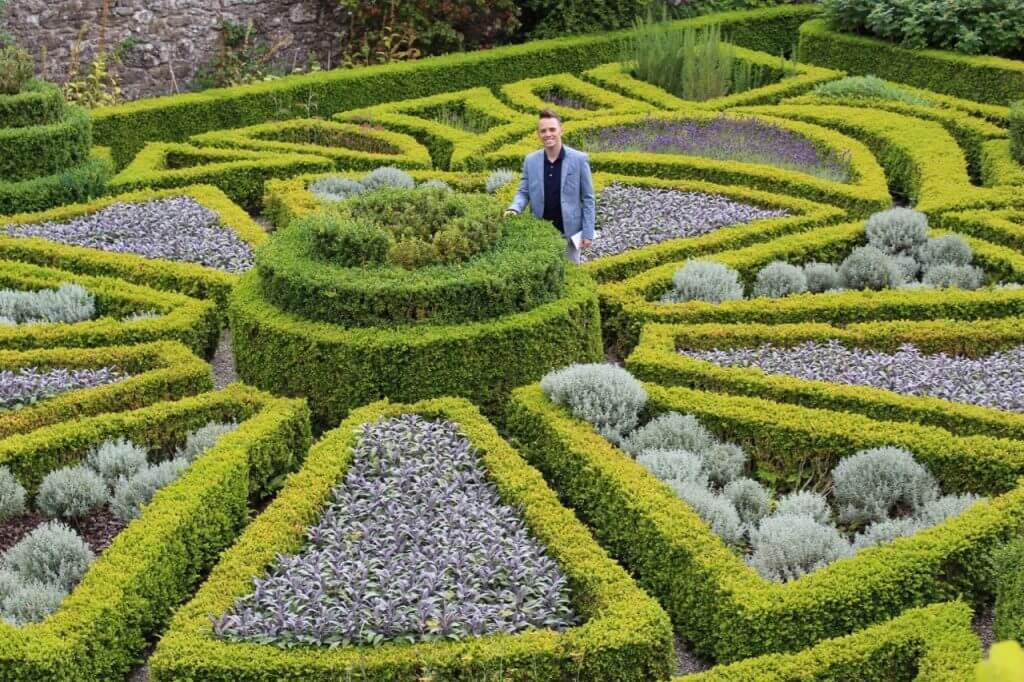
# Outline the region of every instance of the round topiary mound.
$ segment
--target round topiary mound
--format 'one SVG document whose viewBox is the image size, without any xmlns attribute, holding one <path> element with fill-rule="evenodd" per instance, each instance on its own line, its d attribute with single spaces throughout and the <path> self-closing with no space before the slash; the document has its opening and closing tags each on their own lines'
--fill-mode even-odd
<svg viewBox="0 0 1024 682">
<path fill-rule="evenodd" d="M 88 159 L 91 145 L 91 122 L 86 111 L 78 107 L 67 106 L 56 122 L 12 128 L 0 128 L 0 176 L 8 181 L 19 181 L 58 173 L 69 167 L 80 165 Z"/>
<path fill-rule="evenodd" d="M 58 120 L 65 107 L 65 102 L 61 90 L 55 85 L 39 80 L 31 80 L 16 94 L 0 95 L 0 128 L 13 128 L 54 123 Z"/>
</svg>

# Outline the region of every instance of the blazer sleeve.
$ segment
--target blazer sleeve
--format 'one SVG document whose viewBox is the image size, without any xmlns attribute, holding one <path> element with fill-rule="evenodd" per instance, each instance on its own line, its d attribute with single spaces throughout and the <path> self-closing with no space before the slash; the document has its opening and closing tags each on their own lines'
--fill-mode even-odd
<svg viewBox="0 0 1024 682">
<path fill-rule="evenodd" d="M 520 183 L 519 187 L 508 209 L 516 211 L 517 213 L 521 213 L 529 201 L 529 190 L 528 161 L 529 157 L 524 157 Z"/>
<path fill-rule="evenodd" d="M 582 154 L 580 173 L 580 189 L 582 204 L 582 238 L 590 240 L 594 238 L 596 215 L 596 203 L 589 160 L 587 154 Z"/>
</svg>

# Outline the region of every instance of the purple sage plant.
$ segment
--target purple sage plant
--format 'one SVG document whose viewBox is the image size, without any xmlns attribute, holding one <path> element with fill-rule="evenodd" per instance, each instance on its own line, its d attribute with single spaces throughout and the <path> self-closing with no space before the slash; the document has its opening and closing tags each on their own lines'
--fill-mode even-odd
<svg viewBox="0 0 1024 682">
<path fill-rule="evenodd" d="M 224 616 L 212 616 L 214 635 L 231 640 L 251 640 L 286 647 L 302 644 L 376 644 L 387 640 L 424 641 L 517 632 L 530 628 L 564 629 L 575 623 L 565 576 L 528 531 L 516 510 L 502 503 L 471 445 L 452 422 L 427 420 L 417 415 L 404 415 L 363 425 L 345 480 L 336 487 L 320 521 L 307 531 L 307 544 L 299 554 L 278 556 L 265 576 L 254 579 L 252 593 L 237 600 Z"/>
<path fill-rule="evenodd" d="M 41 370 L 36 367 L 26 367 L 16 370 L 0 370 L 0 411 L 14 409 L 46 399 L 65 392 L 109 384 L 127 379 L 130 375 L 115 367 L 86 368 L 78 369 L 56 368 Z"/>
<path fill-rule="evenodd" d="M 188 262 L 234 273 L 244 272 L 253 266 L 252 248 L 232 230 L 221 225 L 217 214 L 188 197 L 174 197 L 140 203 L 115 203 L 101 210 L 64 223 L 9 224 L 0 227 L 0 235 L 20 237 L 38 237 L 64 244 L 92 248 L 115 253 L 130 253 L 149 258 Z"/>
<path fill-rule="evenodd" d="M 912 345 L 904 344 L 894 353 L 858 348 L 848 348 L 833 338 L 823 343 L 808 341 L 792 347 L 779 347 L 769 344 L 753 348 L 698 350 L 680 350 L 684 355 L 727 367 L 754 367 L 770 374 L 781 374 L 804 379 L 846 384 L 866 385 L 907 395 L 926 396 L 1002 410 L 1024 412 L 1024 345 L 977 358 L 951 356 L 944 353 L 924 354 Z"/>
</svg>

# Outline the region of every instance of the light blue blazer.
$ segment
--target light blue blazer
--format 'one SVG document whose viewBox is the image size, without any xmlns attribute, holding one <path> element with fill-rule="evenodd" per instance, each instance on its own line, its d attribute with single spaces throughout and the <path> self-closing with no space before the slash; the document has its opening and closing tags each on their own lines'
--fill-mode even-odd
<svg viewBox="0 0 1024 682">
<path fill-rule="evenodd" d="M 593 240 L 595 225 L 595 198 L 591 173 L 587 154 L 563 145 L 565 156 L 562 163 L 561 186 L 561 209 L 563 221 L 563 234 L 568 237 L 582 230 L 582 238 Z M 533 214 L 539 218 L 543 218 L 544 202 L 544 149 L 526 155 L 524 161 L 520 186 L 509 208 L 521 213 L 527 204 L 531 206 Z"/>
</svg>

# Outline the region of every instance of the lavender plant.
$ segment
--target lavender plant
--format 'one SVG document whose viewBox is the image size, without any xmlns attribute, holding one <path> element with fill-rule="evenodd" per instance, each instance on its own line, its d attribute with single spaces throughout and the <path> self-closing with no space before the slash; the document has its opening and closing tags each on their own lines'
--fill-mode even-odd
<svg viewBox="0 0 1024 682">
<path fill-rule="evenodd" d="M 703 472 L 703 461 L 700 456 L 687 450 L 671 449 L 648 449 L 637 455 L 636 460 L 658 478 L 665 481 L 691 482 L 706 487 L 709 483 L 707 475 Z"/>
<path fill-rule="evenodd" d="M 327 201 L 342 201 L 362 192 L 366 189 L 360 182 L 337 176 L 327 176 L 310 183 L 308 190 L 320 199 Z"/>
<path fill-rule="evenodd" d="M 16 626 L 20 626 L 41 621 L 48 615 L 58 609 L 67 593 L 57 585 L 31 580 L 24 580 L 17 583 L 7 596 L 0 600 L 0 619 Z"/>
<path fill-rule="evenodd" d="M 413 642 L 519 632 L 529 628 L 565 629 L 577 621 L 569 603 L 565 576 L 528 532 L 515 510 L 502 503 L 471 445 L 452 422 L 429 421 L 417 415 L 404 415 L 363 425 L 344 481 L 336 487 L 319 523 L 307 530 L 307 545 L 296 555 L 279 555 L 265 576 L 254 579 L 254 591 L 236 601 L 226 614 L 212 617 L 215 636 L 231 640 L 251 640 L 285 647 L 299 644 L 362 645 L 398 640 Z"/>
<path fill-rule="evenodd" d="M 222 436 L 232 432 L 238 428 L 237 422 L 222 422 L 212 421 L 197 429 L 187 434 L 184 445 L 176 451 L 175 458 L 180 458 L 190 462 L 214 445 Z"/>
<path fill-rule="evenodd" d="M 115 367 L 86 368 L 78 369 L 57 368 L 43 369 L 35 367 L 25 367 L 14 370 L 0 369 L 0 411 L 15 409 L 38 402 L 65 392 L 109 384 L 127 379 L 130 375 Z"/>
<path fill-rule="evenodd" d="M 95 301 L 93 295 L 79 284 L 63 283 L 56 289 L 47 289 L 28 291 L 5 289 L 0 290 L 0 317 L 7 318 L 17 324 L 48 323 L 72 323 L 90 319 L 95 315 Z"/>
<path fill-rule="evenodd" d="M 822 524 L 830 523 L 831 511 L 827 499 L 821 494 L 809 491 L 794 491 L 783 496 L 778 500 L 774 514 L 781 516 L 807 516 Z"/>
<path fill-rule="evenodd" d="M 916 256 L 918 251 L 928 240 L 928 227 L 927 216 L 922 212 L 902 207 L 894 208 L 872 214 L 867 220 L 865 229 L 869 244 L 890 256 Z"/>
<path fill-rule="evenodd" d="M 101 476 L 108 486 L 114 486 L 120 478 L 130 478 L 148 466 L 148 456 L 146 450 L 129 440 L 122 438 L 118 438 L 105 441 L 88 452 L 86 456 L 86 462 L 95 472 Z"/>
<path fill-rule="evenodd" d="M 769 513 L 771 502 L 771 496 L 768 490 L 755 480 L 748 478 L 737 478 L 724 486 L 722 494 L 732 502 L 744 524 L 755 525 Z"/>
<path fill-rule="evenodd" d="M 840 282 L 844 288 L 878 290 L 898 287 L 903 281 L 903 274 L 900 268 L 893 258 L 876 247 L 869 245 L 855 248 L 843 261 L 839 267 Z"/>
<path fill-rule="evenodd" d="M 716 443 L 714 436 L 703 427 L 695 417 L 672 411 L 659 415 L 643 426 L 636 429 L 627 437 L 622 446 L 624 450 L 635 456 L 649 449 L 666 449 L 685 450 L 700 455 Z"/>
<path fill-rule="evenodd" d="M 189 262 L 233 273 L 244 272 L 253 266 L 252 248 L 232 230 L 222 225 L 216 214 L 189 197 L 173 197 L 139 203 L 114 203 L 101 210 L 64 223 L 50 222 L 30 224 L 10 224 L 0 227 L 0 234 L 17 237 L 38 237 L 63 244 L 85 247 L 116 253 L 130 253 L 147 258 Z"/>
<path fill-rule="evenodd" d="M 946 288 L 953 287 L 968 290 L 975 290 L 982 286 L 984 279 L 984 274 L 978 267 L 967 265 L 957 265 L 946 263 L 941 263 L 930 267 L 926 270 L 922 278 L 922 285 L 937 288 Z"/>
<path fill-rule="evenodd" d="M 489 194 L 494 194 L 503 187 L 514 181 L 518 176 L 518 172 L 508 169 L 496 169 L 488 177 L 485 184 L 485 191 Z"/>
<path fill-rule="evenodd" d="M 971 248 L 964 238 L 955 234 L 949 234 L 929 239 L 919 247 L 918 257 L 923 266 L 927 268 L 942 264 L 965 266 L 970 264 L 973 258 L 973 253 Z"/>
<path fill-rule="evenodd" d="M 811 262 L 802 265 L 807 285 L 807 290 L 813 293 L 821 293 L 838 288 L 840 284 L 839 274 L 836 266 L 830 263 Z"/>
<path fill-rule="evenodd" d="M 150 502 L 158 490 L 173 482 L 183 474 L 189 465 L 189 461 L 183 458 L 174 458 L 156 465 L 150 465 L 140 470 L 129 478 L 122 478 L 117 481 L 110 503 L 111 512 L 121 521 L 128 522 L 140 515 L 142 506 Z"/>
<path fill-rule="evenodd" d="M 46 516 L 50 518 L 78 519 L 89 515 L 106 504 L 109 498 L 109 494 L 106 481 L 88 465 L 77 465 L 54 470 L 47 474 L 40 485 L 35 501 L 36 507 Z"/>
</svg>

